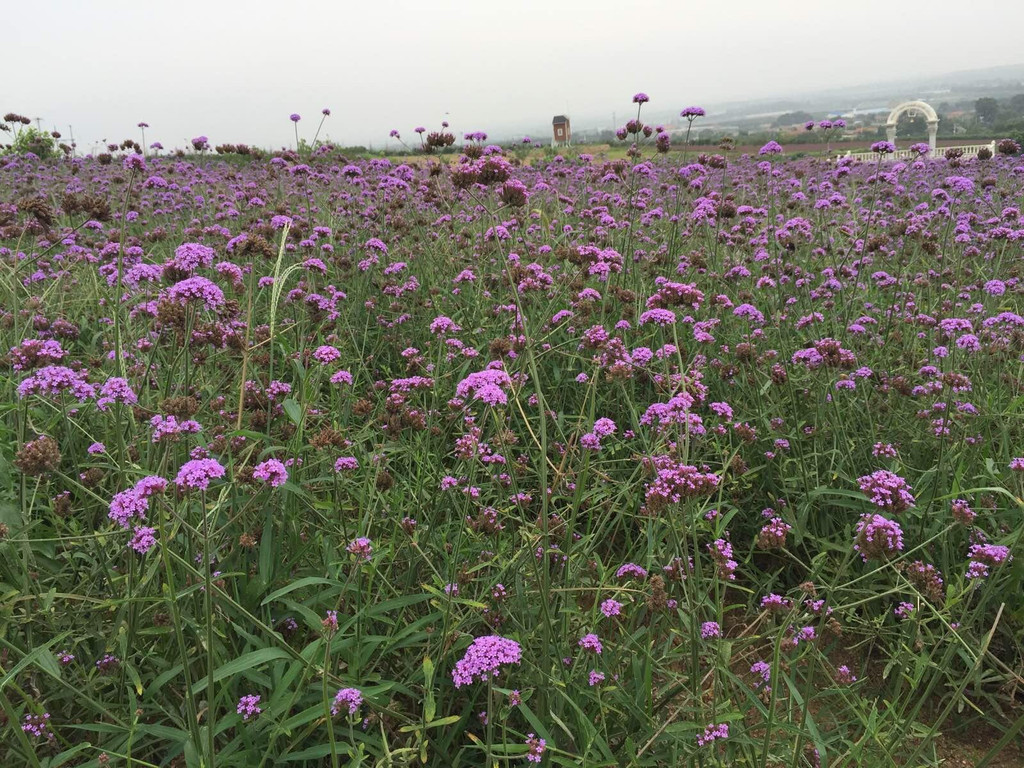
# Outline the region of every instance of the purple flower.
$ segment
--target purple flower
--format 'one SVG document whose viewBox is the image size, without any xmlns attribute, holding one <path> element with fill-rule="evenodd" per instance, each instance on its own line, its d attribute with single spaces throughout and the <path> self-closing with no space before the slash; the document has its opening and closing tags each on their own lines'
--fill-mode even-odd
<svg viewBox="0 0 1024 768">
<path fill-rule="evenodd" d="M 211 281 L 203 277 L 195 276 L 176 283 L 165 291 L 165 295 L 168 300 L 181 305 L 187 305 L 193 302 L 197 302 L 210 311 L 215 311 L 223 307 L 225 303 L 225 298 L 221 289 Z"/>
<path fill-rule="evenodd" d="M 457 688 L 477 680 L 482 682 L 497 677 L 503 666 L 520 663 L 522 654 L 521 646 L 515 641 L 496 635 L 476 637 L 467 649 L 462 659 L 456 663 L 452 673 L 454 683 Z"/>
<path fill-rule="evenodd" d="M 188 242 L 180 244 L 175 250 L 174 256 L 168 264 L 181 272 L 191 273 L 201 267 L 210 267 L 215 255 L 214 249 L 201 243 Z"/>
<path fill-rule="evenodd" d="M 284 464 L 280 461 L 276 459 L 270 459 L 255 466 L 253 470 L 253 477 L 258 480 L 264 481 L 272 487 L 276 488 L 285 483 L 288 479 L 288 473 Z"/>
<path fill-rule="evenodd" d="M 24 715 L 21 728 L 26 734 L 35 738 L 44 738 L 50 741 L 55 740 L 55 735 L 50 729 L 50 714 L 48 713 L 38 714 L 29 713 Z"/>
<path fill-rule="evenodd" d="M 1005 546 L 986 544 L 973 544 L 968 551 L 969 565 L 965 577 L 970 580 L 985 578 L 989 575 L 991 567 L 995 567 L 1012 561 L 1009 548 Z"/>
<path fill-rule="evenodd" d="M 338 360 L 341 356 L 340 351 L 335 347 L 327 345 L 323 345 L 318 347 L 313 353 L 313 358 L 322 364 L 327 364 Z"/>
<path fill-rule="evenodd" d="M 133 488 L 117 493 L 110 502 L 108 517 L 123 528 L 128 529 L 133 519 L 144 520 L 149 509 L 149 499 L 152 495 L 163 492 L 167 486 L 167 482 L 164 478 L 157 476 L 148 476 L 138 481 Z"/>
<path fill-rule="evenodd" d="M 691 121 L 697 117 L 705 116 L 706 112 L 703 108 L 695 106 L 690 106 L 685 108 L 680 112 L 680 116 L 686 118 Z"/>
<path fill-rule="evenodd" d="M 849 685 L 857 681 L 856 675 L 851 671 L 847 665 L 840 665 L 836 670 L 835 678 L 836 682 L 845 685 Z"/>
<path fill-rule="evenodd" d="M 879 141 L 872 144 L 870 150 L 881 155 L 892 153 L 897 150 L 894 143 L 887 141 Z"/>
<path fill-rule="evenodd" d="M 697 737 L 697 742 L 698 746 L 704 746 L 720 739 L 726 739 L 729 735 L 729 728 L 728 724 L 708 724 L 705 728 L 702 734 Z"/>
<path fill-rule="evenodd" d="M 969 194 L 974 192 L 974 182 L 969 178 L 962 176 L 950 176 L 945 178 L 944 185 L 955 192 Z"/>
<path fill-rule="evenodd" d="M 613 599 L 609 598 L 602 602 L 600 606 L 600 610 L 605 617 L 609 617 L 621 615 L 623 604 Z"/>
<path fill-rule="evenodd" d="M 869 498 L 871 503 L 890 513 L 897 514 L 915 506 L 915 500 L 911 492 L 912 488 L 903 478 L 887 470 L 878 470 L 868 475 L 858 478 L 859 487 Z"/>
<path fill-rule="evenodd" d="M 580 638 L 578 645 L 586 651 L 592 652 L 596 654 L 601 654 L 603 650 L 603 647 L 597 634 L 589 633 Z"/>
<path fill-rule="evenodd" d="M 289 118 L 293 123 L 297 123 L 301 120 L 301 116 L 297 113 L 292 113 Z"/>
<path fill-rule="evenodd" d="M 779 143 L 773 140 L 767 143 L 759 149 L 758 156 L 768 156 L 783 153 L 783 148 Z"/>
<path fill-rule="evenodd" d="M 353 385 L 353 378 L 351 373 L 346 370 L 339 370 L 332 375 L 329 382 L 336 385 L 346 384 L 347 385 Z"/>
<path fill-rule="evenodd" d="M 136 404 L 138 400 L 136 395 L 124 378 L 116 377 L 110 377 L 102 386 L 100 390 L 100 396 L 97 401 L 98 408 L 102 411 L 106 411 L 110 403 Z"/>
<path fill-rule="evenodd" d="M 372 556 L 373 548 L 371 540 L 366 537 L 359 537 L 350 542 L 346 548 L 349 553 L 356 556 L 357 560 L 361 560 L 365 562 L 369 562 Z"/>
<path fill-rule="evenodd" d="M 482 371 L 471 373 L 456 385 L 456 395 L 462 399 L 471 396 L 475 400 L 481 400 L 491 406 L 505 405 L 509 402 L 505 389 L 511 385 L 512 381 L 508 374 L 503 370 L 495 368 L 490 368 Z"/>
<path fill-rule="evenodd" d="M 641 104 L 645 103 L 649 101 L 649 97 L 646 93 L 640 92 L 633 95 L 632 102 L 636 104 Z"/>
<path fill-rule="evenodd" d="M 247 721 L 251 718 L 258 716 L 262 711 L 259 705 L 261 700 L 261 696 L 249 694 L 241 697 L 237 705 L 237 714 L 242 715 L 243 721 Z"/>
<path fill-rule="evenodd" d="M 648 574 L 647 570 L 640 566 L 633 563 L 626 563 L 618 568 L 616 572 L 616 577 L 621 579 L 633 577 L 639 579 L 646 579 Z"/>
<path fill-rule="evenodd" d="M 904 548 L 902 528 L 895 522 L 877 514 L 863 515 L 856 525 L 854 549 L 860 554 L 864 562 L 873 559 L 886 559 L 897 556 Z"/>
<path fill-rule="evenodd" d="M 146 555 L 156 544 L 155 529 L 151 527 L 140 526 L 134 529 L 129 545 L 130 548 L 139 554 Z"/>
<path fill-rule="evenodd" d="M 130 171 L 144 171 L 146 168 L 145 158 L 140 154 L 133 153 L 125 157 L 123 163 L 124 169 Z"/>
<path fill-rule="evenodd" d="M 894 615 L 898 618 L 905 621 L 911 617 L 915 609 L 914 604 L 909 602 L 901 602 L 894 611 Z"/>
<path fill-rule="evenodd" d="M 539 764 L 546 749 L 546 739 L 535 737 L 535 733 L 528 733 L 526 743 L 528 750 L 526 757 L 527 761 Z"/>
<path fill-rule="evenodd" d="M 722 634 L 721 628 L 718 622 L 711 621 L 702 623 L 700 633 L 702 638 L 705 639 L 720 638 Z"/>
<path fill-rule="evenodd" d="M 321 623 L 322 628 L 328 635 L 332 634 L 338 630 L 338 625 L 337 610 L 328 610 L 324 618 Z"/>
<path fill-rule="evenodd" d="M 750 667 L 750 672 L 760 677 L 761 681 L 758 687 L 762 687 L 766 692 L 770 692 L 771 672 L 771 665 L 764 661 L 757 661 Z"/>
<path fill-rule="evenodd" d="M 193 459 L 182 466 L 175 480 L 176 485 L 180 488 L 184 489 L 188 488 L 193 489 L 206 490 L 211 480 L 224 477 L 226 470 L 220 463 L 213 459 Z"/>
<path fill-rule="evenodd" d="M 72 397 L 82 402 L 95 396 L 96 391 L 94 386 L 85 382 L 87 371 L 76 371 L 64 366 L 49 365 L 37 370 L 18 385 L 17 392 L 21 399 L 33 394 L 59 395 L 64 392 L 69 392 Z"/>
<path fill-rule="evenodd" d="M 670 310 L 661 308 L 648 309 L 639 316 L 639 325 L 655 324 L 661 326 L 668 326 L 673 325 L 676 321 L 676 314 Z"/>
<path fill-rule="evenodd" d="M 331 709 L 331 714 L 337 716 L 343 709 L 347 708 L 349 716 L 355 716 L 363 702 L 363 697 L 361 692 L 355 688 L 345 688 L 339 689 L 334 698 Z"/>
<path fill-rule="evenodd" d="M 323 110 L 322 108 L 322 115 L 325 116 L 330 116 L 332 111 L 328 108 L 324 108 Z"/>
<path fill-rule="evenodd" d="M 349 456 L 347 457 L 341 457 L 337 459 L 334 465 L 334 470 L 337 472 L 357 470 L 360 462 L 354 457 Z"/>
<path fill-rule="evenodd" d="M 605 681 L 606 677 L 603 673 L 596 670 L 590 670 L 588 677 L 588 682 L 591 687 L 598 685 Z"/>
</svg>

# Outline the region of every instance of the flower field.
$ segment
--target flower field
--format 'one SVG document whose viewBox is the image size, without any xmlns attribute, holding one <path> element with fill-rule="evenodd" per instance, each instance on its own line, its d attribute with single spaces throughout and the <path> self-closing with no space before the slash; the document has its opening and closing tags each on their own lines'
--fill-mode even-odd
<svg viewBox="0 0 1024 768">
<path fill-rule="evenodd" d="M 633 146 L 627 160 L 603 161 L 568 148 L 539 160 L 471 133 L 460 158 L 350 160 L 332 145 L 273 153 L 209 153 L 206 137 L 188 153 L 50 159 L 0 156 L 0 330 L 3 353 L 0 482 L 0 764 L 7 766 L 757 766 L 938 766 L 940 733 L 983 727 L 995 733 L 982 766 L 1020 739 L 1024 696 L 1024 160 L 1010 141 L 994 157 L 887 162 L 881 141 L 876 163 L 787 157 L 774 141 L 755 155 L 690 150 L 642 124 L 642 99 L 621 135 Z"/>
</svg>

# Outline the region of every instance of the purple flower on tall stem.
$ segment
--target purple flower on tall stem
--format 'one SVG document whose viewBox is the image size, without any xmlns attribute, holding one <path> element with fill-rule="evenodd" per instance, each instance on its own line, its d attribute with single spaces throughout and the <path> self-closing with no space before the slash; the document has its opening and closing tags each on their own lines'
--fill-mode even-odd
<svg viewBox="0 0 1024 768">
<path fill-rule="evenodd" d="M 863 515 L 857 524 L 854 547 L 864 562 L 874 559 L 885 560 L 896 556 L 904 549 L 903 532 L 900 526 L 895 522 L 877 514 Z"/>
<path fill-rule="evenodd" d="M 527 738 L 526 743 L 528 750 L 526 757 L 527 761 L 539 764 L 542 760 L 543 755 L 546 749 L 546 740 L 535 736 L 532 732 L 527 734 Z"/>
<path fill-rule="evenodd" d="M 578 645 L 586 651 L 592 652 L 596 654 L 601 654 L 603 650 L 603 646 L 597 634 L 589 633 L 580 638 Z"/>
<path fill-rule="evenodd" d="M 271 487 L 276 488 L 285 483 L 288 479 L 288 473 L 283 462 L 276 459 L 270 459 L 255 466 L 253 470 L 253 478 L 268 483 Z"/>
<path fill-rule="evenodd" d="M 363 702 L 363 697 L 361 692 L 355 688 L 338 689 L 331 707 L 331 714 L 337 716 L 342 710 L 347 709 L 349 715 L 352 716 L 356 714 Z"/>
<path fill-rule="evenodd" d="M 224 477 L 226 470 L 220 463 L 213 459 L 193 459 L 182 466 L 175 480 L 176 485 L 183 489 L 191 489 L 206 490 L 211 480 Z"/>
<path fill-rule="evenodd" d="M 249 694 L 241 697 L 237 705 L 236 713 L 242 716 L 243 721 L 247 721 L 261 714 L 262 710 L 260 706 L 261 696 Z"/>
<path fill-rule="evenodd" d="M 878 470 L 857 479 L 861 491 L 867 495 L 873 504 L 892 514 L 897 514 L 915 506 L 915 500 L 911 492 L 912 488 L 903 478 L 887 470 Z"/>
<path fill-rule="evenodd" d="M 728 724 L 708 724 L 705 728 L 702 734 L 698 736 L 697 740 L 698 746 L 704 746 L 720 739 L 726 739 L 729 735 L 729 728 Z"/>
<path fill-rule="evenodd" d="M 371 560 L 373 549 L 371 540 L 366 537 L 360 537 L 348 543 L 346 550 L 351 554 L 356 556 L 357 560 L 368 562 Z"/>
<path fill-rule="evenodd" d="M 144 555 L 148 553 L 156 544 L 155 529 L 151 527 L 141 526 L 135 528 L 131 539 L 129 543 L 130 548 L 139 554 Z"/>
<path fill-rule="evenodd" d="M 522 651 L 520 645 L 513 640 L 496 635 L 476 637 L 467 649 L 463 657 L 454 667 L 452 675 L 456 688 L 463 686 L 478 680 L 483 682 L 497 677 L 503 666 L 521 663 Z"/>
</svg>

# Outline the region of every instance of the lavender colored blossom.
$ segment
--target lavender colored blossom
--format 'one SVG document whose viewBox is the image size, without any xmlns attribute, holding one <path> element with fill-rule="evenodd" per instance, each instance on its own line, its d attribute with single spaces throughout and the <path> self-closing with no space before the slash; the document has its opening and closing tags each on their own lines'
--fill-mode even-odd
<svg viewBox="0 0 1024 768">
<path fill-rule="evenodd" d="M 331 714 L 336 716 L 342 711 L 347 709 L 348 715 L 352 716 L 356 715 L 363 702 L 362 692 L 355 688 L 345 688 L 338 690 L 334 698 L 331 708 Z"/>
<path fill-rule="evenodd" d="M 241 697 L 236 708 L 237 714 L 242 716 L 243 721 L 247 721 L 261 714 L 262 710 L 260 706 L 261 696 L 250 694 Z"/>
<path fill-rule="evenodd" d="M 288 473 L 284 463 L 276 459 L 269 459 L 255 466 L 253 470 L 253 477 L 258 480 L 268 483 L 271 487 L 277 488 L 283 484 L 288 480 Z"/>
<path fill-rule="evenodd" d="M 211 480 L 224 477 L 226 473 L 225 469 L 220 463 L 213 459 L 196 459 L 187 462 L 181 467 L 175 480 L 176 485 L 182 489 L 191 489 L 206 490 Z"/>
<path fill-rule="evenodd" d="M 457 688 L 475 681 L 484 681 L 497 677 L 504 666 L 521 663 L 522 651 L 518 642 L 496 635 L 476 637 L 467 649 L 463 657 L 455 666 L 452 673 L 453 679 Z"/>
</svg>

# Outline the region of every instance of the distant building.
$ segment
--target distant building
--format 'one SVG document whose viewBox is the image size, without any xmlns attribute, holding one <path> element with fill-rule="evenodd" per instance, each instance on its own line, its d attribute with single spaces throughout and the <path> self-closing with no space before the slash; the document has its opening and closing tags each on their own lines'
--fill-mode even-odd
<svg viewBox="0 0 1024 768">
<path fill-rule="evenodd" d="M 552 147 L 561 146 L 569 146 L 571 142 L 571 137 L 570 122 L 568 117 L 563 115 L 556 115 L 552 121 L 553 130 Z"/>
</svg>

